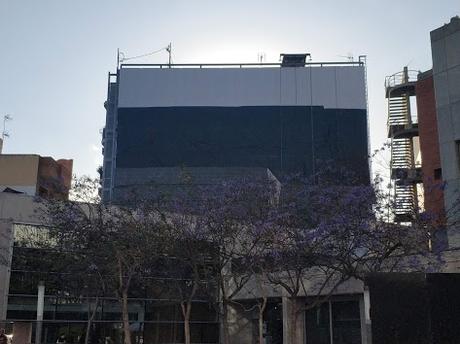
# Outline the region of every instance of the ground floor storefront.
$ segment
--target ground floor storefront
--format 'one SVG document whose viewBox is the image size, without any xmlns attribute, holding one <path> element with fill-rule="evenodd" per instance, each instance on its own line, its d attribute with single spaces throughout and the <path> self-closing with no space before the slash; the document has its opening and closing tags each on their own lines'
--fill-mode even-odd
<svg viewBox="0 0 460 344">
<path fill-rule="evenodd" d="M 41 343 L 52 344 L 64 341 L 68 344 L 76 344 L 85 343 L 85 337 L 88 330 L 90 343 L 105 344 L 123 344 L 122 318 L 120 306 L 116 299 L 109 298 L 98 300 L 98 308 L 95 312 L 94 299 L 90 305 L 85 300 L 51 296 L 45 296 Z M 302 343 L 327 344 L 367 344 L 363 338 L 363 295 L 349 295 L 347 296 L 335 296 L 329 300 L 313 308 L 301 310 L 299 318 L 301 326 L 298 330 Z M 165 300 L 132 299 L 129 304 L 130 327 L 133 344 L 175 344 L 184 343 L 184 325 L 183 318 L 177 303 Z M 283 316 L 287 301 L 277 297 L 268 299 L 262 318 L 263 328 L 261 334 L 257 302 L 248 302 L 240 307 L 235 306 L 235 312 L 230 313 L 229 323 L 231 343 L 260 343 L 259 338 L 262 333 L 263 344 L 283 344 L 286 340 L 286 327 L 290 320 Z M 22 343 L 36 343 L 36 309 L 37 295 L 9 295 L 7 316 L 7 332 L 13 334 L 14 344 L 21 338 Z M 210 344 L 220 342 L 221 332 L 219 317 L 213 305 L 203 302 L 198 302 L 193 305 L 193 313 L 191 319 L 191 343 Z M 93 313 L 94 319 L 87 322 Z M 302 304 L 305 299 L 298 299 Z"/>
</svg>

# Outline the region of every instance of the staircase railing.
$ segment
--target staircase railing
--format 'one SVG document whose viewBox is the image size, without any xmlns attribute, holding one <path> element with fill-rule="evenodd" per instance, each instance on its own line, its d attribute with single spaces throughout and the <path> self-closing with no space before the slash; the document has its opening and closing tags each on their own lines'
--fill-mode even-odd
<svg viewBox="0 0 460 344">
<path fill-rule="evenodd" d="M 415 82 L 417 78 L 418 71 L 410 71 L 406 68 L 401 72 L 395 73 L 385 79 L 386 92 L 388 100 L 388 125 L 391 138 L 391 174 L 394 181 L 394 202 L 395 208 L 394 213 L 396 222 L 408 222 L 412 217 L 417 207 L 417 195 L 415 182 L 408 177 L 408 171 L 415 169 L 413 140 L 412 136 L 395 136 L 396 129 L 403 128 L 409 129 L 413 126 L 410 105 L 410 95 L 415 93 Z M 397 88 L 401 85 L 411 85 L 408 83 L 414 83 L 413 87 L 410 92 L 398 92 L 392 97 L 392 90 Z"/>
</svg>

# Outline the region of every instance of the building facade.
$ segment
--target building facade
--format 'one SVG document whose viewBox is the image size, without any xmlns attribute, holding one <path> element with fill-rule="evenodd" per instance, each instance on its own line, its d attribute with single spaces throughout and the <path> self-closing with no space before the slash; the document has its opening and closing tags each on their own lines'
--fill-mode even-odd
<svg viewBox="0 0 460 344">
<path fill-rule="evenodd" d="M 391 142 L 391 176 L 394 181 L 395 213 L 395 220 L 411 222 L 421 211 L 428 216 L 437 230 L 433 231 L 433 242 L 440 247 L 448 247 L 454 251 L 460 244 L 459 228 L 460 198 L 460 17 L 453 17 L 449 23 L 431 32 L 431 43 L 433 62 L 432 70 L 420 72 L 404 70 L 387 78 L 386 87 L 388 102 L 388 125 Z M 410 97 L 416 98 L 417 111 L 411 111 Z M 423 186 L 423 191 L 419 186 Z"/>
<path fill-rule="evenodd" d="M 290 173 L 312 174 L 328 161 L 355 170 L 363 182 L 369 183 L 366 85 L 364 63 L 351 63 L 315 63 L 291 66 L 274 65 L 210 66 L 138 66 L 122 65 L 115 75 L 110 75 L 107 102 L 107 118 L 103 136 L 104 160 L 102 179 L 102 197 L 107 202 L 123 202 L 126 193 L 144 190 L 151 184 L 160 184 L 164 190 L 184 187 L 184 178 L 190 178 L 197 184 L 218 183 L 223 180 L 244 177 L 278 181 Z M 85 331 L 88 309 L 93 301 L 80 299 L 72 295 L 61 295 L 52 288 L 54 279 L 44 267 L 33 264 L 42 253 L 38 248 L 20 246 L 18 238 L 23 230 L 37 230 L 45 224 L 36 215 L 40 205 L 26 195 L 7 193 L 0 195 L 2 230 L 9 238 L 8 245 L 12 247 L 9 269 L 4 268 L 3 301 L 1 309 L 2 320 L 16 328 L 15 338 L 34 338 L 38 281 L 45 279 L 44 340 L 54 341 L 64 332 L 70 342 L 78 342 Z M 369 343 L 369 323 L 365 321 L 364 283 L 354 280 L 341 286 L 335 295 L 319 309 L 303 312 L 298 318 L 298 342 L 310 342 L 342 344 L 347 340 L 357 343 Z M 183 343 L 183 323 L 179 304 L 142 295 L 128 300 L 134 343 Z M 289 312 L 292 301 L 279 291 L 272 290 L 270 294 L 265 316 L 265 343 L 287 343 L 287 329 L 290 323 Z M 258 339 L 258 316 L 254 309 L 253 290 L 237 300 L 246 307 L 234 309 L 230 315 L 230 334 L 233 343 L 255 343 Z M 219 339 L 219 319 L 209 303 L 196 299 L 192 325 L 192 343 L 217 343 Z M 102 306 L 94 321 L 95 335 L 118 342 L 122 339 L 120 306 L 115 298 L 108 296 L 102 300 Z M 305 295 L 299 295 L 299 304 L 307 302 Z"/>
<path fill-rule="evenodd" d="M 8 260 L 8 265 L 0 264 L 0 322 L 13 336 L 13 344 L 34 343 L 37 320 L 38 286 L 43 280 L 44 288 L 44 303 L 42 343 L 55 343 L 58 337 L 65 335 L 67 343 L 81 343 L 87 328 L 89 312 L 96 299 L 62 291 L 59 276 L 47 268 L 45 256 L 51 252 L 41 248 L 22 244 L 20 239 L 23 235 L 43 231 L 48 225 L 41 212 L 42 203 L 36 201 L 34 197 L 22 194 L 0 193 L 0 235 L 2 239 L 1 257 Z M 339 287 L 331 298 L 319 308 L 302 312 L 297 318 L 297 343 L 324 343 L 344 344 L 349 343 L 370 344 L 370 324 L 366 314 L 363 282 L 351 280 Z M 179 344 L 184 342 L 183 319 L 178 300 L 146 294 L 144 289 L 132 290 L 128 303 L 133 343 Z M 241 292 L 236 301 L 242 307 L 234 307 L 229 315 L 229 320 L 231 343 L 258 343 L 258 314 L 255 297 L 260 290 L 260 282 L 254 279 Z M 279 290 L 270 289 L 263 292 L 268 298 L 264 319 L 264 337 L 267 344 L 294 343 L 285 338 L 292 320 L 289 311 L 293 301 Z M 121 304 L 114 294 L 99 296 L 98 311 L 92 323 L 92 342 L 123 343 Z M 200 300 L 198 296 L 194 301 L 191 325 L 192 343 L 219 344 L 219 317 L 208 299 Z M 305 280 L 307 295 L 315 295 L 315 284 Z M 302 292 L 296 300 L 298 307 L 310 301 Z"/>
<path fill-rule="evenodd" d="M 460 20 L 458 16 L 451 19 L 449 23 L 431 32 L 431 41 L 433 64 L 433 78 L 436 101 L 436 110 L 438 129 L 439 145 L 442 173 L 442 177 L 445 182 L 444 203 L 449 225 L 449 247 L 460 247 L 460 234 L 458 230 L 459 212 L 458 204 L 460 187 Z"/>
<path fill-rule="evenodd" d="M 278 179 L 287 174 L 298 173 L 309 175 L 315 172 L 321 162 L 330 161 L 356 170 L 363 180 L 369 180 L 365 65 L 361 62 L 351 63 L 314 63 L 285 67 L 281 65 L 122 65 L 116 74 L 109 75 L 106 124 L 103 137 L 104 161 L 102 180 L 102 196 L 105 201 L 118 201 L 128 186 L 138 185 L 143 188 L 150 183 L 164 184 L 165 168 L 180 168 L 193 169 L 198 173 L 218 168 L 220 175 L 233 174 L 240 169 L 267 169 Z"/>
<path fill-rule="evenodd" d="M 68 199 L 69 191 L 71 186 L 73 161 L 64 159 L 56 160 L 50 157 L 42 157 L 38 155 L 26 154 L 0 154 L 0 192 L 21 193 L 32 196 L 38 196 L 48 198 Z"/>
</svg>

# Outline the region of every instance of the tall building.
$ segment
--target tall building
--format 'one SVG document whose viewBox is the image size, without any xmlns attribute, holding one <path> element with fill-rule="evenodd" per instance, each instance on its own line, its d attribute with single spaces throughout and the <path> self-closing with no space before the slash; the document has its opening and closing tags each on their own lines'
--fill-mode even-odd
<svg viewBox="0 0 460 344">
<path fill-rule="evenodd" d="M 205 177 L 210 180 L 248 174 L 265 174 L 280 179 L 284 174 L 299 173 L 310 174 L 319 168 L 320 163 L 328 161 L 354 169 L 364 180 L 369 181 L 365 69 L 364 62 L 338 63 L 305 63 L 305 54 L 302 61 L 290 63 L 291 55 L 285 55 L 283 64 L 197 65 L 121 65 L 117 73 L 109 75 L 106 125 L 103 133 L 104 161 L 102 180 L 102 196 L 105 201 L 119 201 L 129 191 L 144 189 L 150 184 L 178 185 L 182 169 L 199 179 Z"/>
<path fill-rule="evenodd" d="M 460 198 L 460 20 L 458 16 L 451 19 L 449 23 L 431 32 L 431 41 L 433 64 L 433 72 L 434 88 L 436 99 L 436 108 L 442 177 L 445 182 L 444 201 L 449 229 L 449 247 L 460 247 L 460 232 L 458 228 L 460 217 L 458 202 Z"/>
<path fill-rule="evenodd" d="M 460 203 L 460 17 L 453 17 L 449 23 L 431 32 L 431 42 L 433 62 L 433 69 L 420 73 L 406 69 L 387 78 L 386 87 L 388 102 L 388 114 L 389 136 L 391 140 L 391 176 L 394 181 L 395 221 L 411 221 L 418 212 L 423 211 L 431 220 L 438 230 L 432 232 L 438 244 L 444 247 L 457 248 L 460 244 L 459 223 Z M 416 97 L 417 117 L 411 109 L 410 97 Z M 423 185 L 423 191 L 417 185 Z M 419 203 L 420 198 L 424 201 Z"/>
</svg>

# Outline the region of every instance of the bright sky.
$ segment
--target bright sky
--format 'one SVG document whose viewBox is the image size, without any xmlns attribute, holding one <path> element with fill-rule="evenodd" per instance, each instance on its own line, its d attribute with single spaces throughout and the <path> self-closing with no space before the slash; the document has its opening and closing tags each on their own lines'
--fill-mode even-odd
<svg viewBox="0 0 460 344">
<path fill-rule="evenodd" d="M 345 61 L 347 55 L 367 55 L 370 131 L 372 148 L 379 148 L 386 138 L 386 114 L 383 83 L 385 76 L 401 70 L 403 66 L 422 71 L 431 68 L 430 31 L 448 22 L 452 16 L 460 15 L 460 0 L 356 0 L 352 1 L 334 0 L 286 0 L 282 1 L 218 0 L 170 0 L 166 1 L 144 0 L 121 1 L 117 0 L 0 0 L 0 117 L 8 113 L 14 118 L 6 125 L 11 137 L 5 142 L 4 153 L 35 153 L 56 158 L 74 158 L 74 173 L 96 175 L 97 166 L 102 163 L 100 129 L 104 126 L 105 116 L 104 103 L 107 91 L 107 72 L 115 71 L 117 47 L 129 56 L 141 54 L 161 48 L 173 42 L 173 63 L 215 62 L 257 62 L 258 53 L 265 52 L 267 62 L 277 62 L 280 53 L 310 52 L 314 61 Z M 135 62 L 167 63 L 167 53 L 162 53 Z"/>
</svg>

